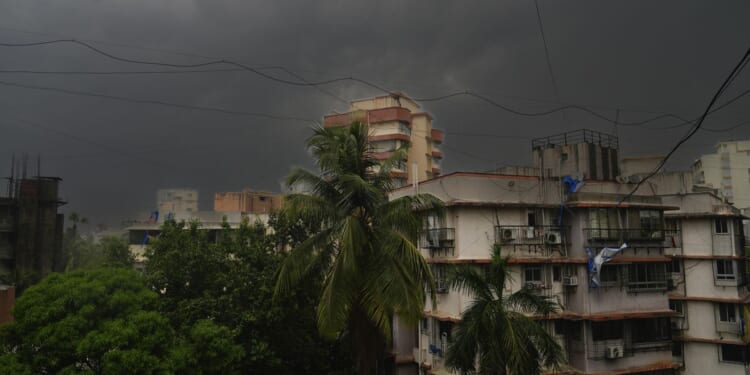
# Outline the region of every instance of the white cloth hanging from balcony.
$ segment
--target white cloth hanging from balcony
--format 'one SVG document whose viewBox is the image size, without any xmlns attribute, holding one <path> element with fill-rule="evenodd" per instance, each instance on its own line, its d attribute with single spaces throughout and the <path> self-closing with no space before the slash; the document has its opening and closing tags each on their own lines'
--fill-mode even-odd
<svg viewBox="0 0 750 375">
<path fill-rule="evenodd" d="M 618 253 L 628 247 L 627 243 L 623 243 L 619 248 L 607 247 L 601 249 L 597 255 L 594 255 L 593 249 L 587 248 L 589 256 L 588 264 L 590 280 L 590 285 L 595 288 L 600 287 L 600 281 L 599 277 L 601 268 L 603 264 L 608 262 Z"/>
</svg>

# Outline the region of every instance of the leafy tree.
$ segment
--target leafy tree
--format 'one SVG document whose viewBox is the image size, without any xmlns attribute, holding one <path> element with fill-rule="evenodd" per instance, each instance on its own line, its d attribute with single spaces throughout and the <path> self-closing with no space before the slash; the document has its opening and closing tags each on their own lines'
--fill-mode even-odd
<svg viewBox="0 0 750 375">
<path fill-rule="evenodd" d="M 14 312 L 15 321 L 4 327 L 2 336 L 6 344 L 0 362 L 7 369 L 0 368 L 0 372 L 6 373 L 17 366 L 26 366 L 34 373 L 100 373 L 114 366 L 122 368 L 124 373 L 151 373 L 165 369 L 165 360 L 172 333 L 167 321 L 153 310 L 157 301 L 157 295 L 144 287 L 137 274 L 132 271 L 119 269 L 115 270 L 82 271 L 65 274 L 52 274 L 40 283 L 28 289 L 18 300 Z"/>
<path fill-rule="evenodd" d="M 281 220 L 274 219 L 273 234 L 268 234 L 267 227 L 244 220 L 238 228 L 231 228 L 225 223 L 222 229 L 216 232 L 201 228 L 199 223 L 178 223 L 170 220 L 163 225 L 160 236 L 149 244 L 147 250 L 146 279 L 153 288 L 160 291 L 161 310 L 170 320 L 173 326 L 185 336 L 192 337 L 200 333 L 191 328 L 201 319 L 209 319 L 230 329 L 233 342 L 243 348 L 246 354 L 235 368 L 241 373 L 308 374 L 323 374 L 335 368 L 336 363 L 330 363 L 332 358 L 339 359 L 338 348 L 324 342 L 317 334 L 314 323 L 315 287 L 314 281 L 304 289 L 274 305 L 272 301 L 275 274 L 284 256 L 275 249 L 286 247 L 289 241 L 294 241 L 308 230 Z M 199 351 L 209 353 L 210 348 Z"/>
<path fill-rule="evenodd" d="M 285 199 L 284 213 L 290 222 L 306 222 L 321 223 L 321 228 L 293 248 L 280 269 L 275 290 L 277 296 L 287 293 L 311 274 L 321 273 L 324 278 L 317 310 L 317 324 L 321 333 L 328 338 L 347 336 L 353 345 L 357 372 L 361 374 L 373 373 L 391 338 L 391 319 L 395 312 L 408 323 L 415 324 L 421 317 L 425 300 L 425 283 L 433 284 L 432 276 L 426 261 L 413 243 L 421 227 L 421 219 L 416 210 L 440 207 L 438 200 L 430 196 L 412 196 L 389 201 L 388 193 L 394 185 L 390 173 L 395 164 L 406 158 L 406 148 L 398 149 L 382 164 L 374 159 L 366 124 L 356 123 L 344 128 L 317 128 L 307 142 L 320 171 L 319 175 L 303 169 L 295 169 L 286 180 L 289 186 L 301 183 L 312 187 L 312 194 L 292 194 Z"/>
<path fill-rule="evenodd" d="M 508 262 L 509 258 L 500 256 L 500 245 L 494 247 L 491 263 L 485 273 L 469 265 L 457 266 L 451 282 L 452 287 L 466 292 L 474 297 L 474 302 L 463 312 L 462 321 L 457 324 L 453 332 L 453 339 L 448 348 L 445 364 L 450 368 L 461 373 L 475 373 L 477 360 L 480 374 L 540 374 L 543 368 L 558 368 L 564 361 L 561 348 L 540 324 L 523 313 L 546 315 L 557 311 L 557 305 L 551 298 L 536 294 L 526 287 L 507 296 L 504 292 L 506 283 L 510 281 Z"/>
</svg>

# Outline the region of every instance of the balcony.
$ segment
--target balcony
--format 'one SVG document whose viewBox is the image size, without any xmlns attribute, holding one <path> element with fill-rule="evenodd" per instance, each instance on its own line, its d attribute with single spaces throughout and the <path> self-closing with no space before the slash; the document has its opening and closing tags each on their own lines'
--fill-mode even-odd
<svg viewBox="0 0 750 375">
<path fill-rule="evenodd" d="M 511 247 L 515 256 L 534 257 L 545 257 L 550 256 L 550 249 L 560 249 L 564 244 L 568 244 L 568 237 L 569 227 L 549 226 L 509 226 L 495 226 L 495 243 Z"/>
<path fill-rule="evenodd" d="M 422 248 L 429 250 L 430 256 L 434 258 L 447 257 L 451 257 L 455 256 L 454 252 L 455 246 L 455 228 L 434 228 L 432 229 L 428 229 L 423 232 L 420 241 Z"/>
</svg>

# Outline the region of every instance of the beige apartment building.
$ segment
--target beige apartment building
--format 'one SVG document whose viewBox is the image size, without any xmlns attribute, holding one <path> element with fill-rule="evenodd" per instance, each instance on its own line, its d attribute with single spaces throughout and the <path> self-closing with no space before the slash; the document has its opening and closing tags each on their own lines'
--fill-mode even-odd
<svg viewBox="0 0 750 375">
<path fill-rule="evenodd" d="M 569 363 L 563 374 L 745 374 L 748 343 L 742 338 L 745 307 L 748 303 L 739 213 L 713 193 L 690 193 L 690 173 L 661 176 L 623 200 L 636 186 L 638 175 L 623 176 L 619 165 L 617 137 L 585 129 L 532 141 L 533 167 L 507 168 L 506 174 L 454 173 L 419 183 L 418 192 L 434 195 L 446 203 L 446 215 L 427 219 L 420 246 L 434 273 L 439 298 L 434 309 L 428 301 L 419 328 L 395 324 L 393 353 L 399 374 L 449 374 L 443 363 L 451 339 L 452 329 L 470 304 L 472 297 L 449 287 L 446 279 L 452 264 L 474 264 L 477 268 L 489 263 L 493 244 L 501 245 L 503 253 L 510 256 L 513 280 L 506 293 L 527 287 L 558 302 L 560 312 L 553 316 L 539 317 L 543 325 L 559 341 Z M 602 266 L 598 288 L 590 282 L 589 257 L 604 247 L 617 247 L 626 242 L 628 247 Z M 410 186 L 393 191 L 393 198 L 416 193 Z"/>
<path fill-rule="evenodd" d="M 161 189 L 157 191 L 157 210 L 164 215 L 168 213 L 183 212 L 198 212 L 198 191 L 193 189 Z"/>
<path fill-rule="evenodd" d="M 393 171 L 397 186 L 402 186 L 441 175 L 441 162 L 443 155 L 440 146 L 444 139 L 444 132 L 432 127 L 432 116 L 422 110 L 416 102 L 402 94 L 395 93 L 389 95 L 366 99 L 353 101 L 349 112 L 342 114 L 332 114 L 324 116 L 324 127 L 346 126 L 356 121 L 368 123 L 370 132 L 370 139 L 375 158 L 379 160 L 389 159 L 394 150 L 409 144 L 408 156 L 406 160 L 399 164 Z"/>
</svg>

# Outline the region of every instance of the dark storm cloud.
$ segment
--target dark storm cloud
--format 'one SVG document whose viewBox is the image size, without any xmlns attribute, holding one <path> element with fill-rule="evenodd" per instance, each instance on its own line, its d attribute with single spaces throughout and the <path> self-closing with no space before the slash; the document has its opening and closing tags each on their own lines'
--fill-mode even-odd
<svg viewBox="0 0 750 375">
<path fill-rule="evenodd" d="M 566 103 L 582 104 L 613 119 L 619 107 L 622 122 L 641 120 L 666 111 L 690 118 L 697 116 L 748 44 L 750 25 L 744 21 L 750 9 L 746 2 L 560 2 L 538 1 L 559 96 L 553 90 L 533 2 L 363 1 L 66 1 L 51 2 L 20 0 L 0 3 L 0 42 L 36 41 L 64 36 L 111 42 L 95 45 L 111 53 L 134 58 L 179 63 L 207 62 L 194 54 L 235 60 L 252 65 L 281 65 L 312 81 L 352 75 L 416 97 L 437 96 L 464 89 L 476 90 L 500 103 L 524 111 L 544 110 Z M 70 210 L 81 211 L 96 221 L 115 221 L 152 206 L 156 189 L 163 187 L 194 187 L 200 190 L 203 208 L 210 208 L 212 193 L 246 187 L 279 190 L 279 182 L 292 165 L 310 165 L 304 146 L 310 124 L 130 103 L 0 86 L 0 165 L 9 165 L 11 153 L 42 154 L 43 173 L 62 176 Z M 326 112 L 346 110 L 345 100 L 380 94 L 376 89 L 351 82 L 336 83 L 319 88 L 294 87 L 272 82 L 246 71 L 195 74 L 103 76 L 0 75 L 0 80 L 118 96 L 250 112 L 262 112 L 319 120 Z M 518 117 L 469 97 L 458 97 L 422 105 L 435 116 L 435 126 L 447 130 L 444 170 L 485 170 L 502 164 L 528 164 L 530 141 L 517 139 L 467 136 L 473 134 L 540 136 L 584 127 L 619 134 L 624 153 L 637 155 L 665 153 L 686 129 L 658 130 L 613 125 L 576 110 L 539 117 Z M 0 69 L 91 70 L 142 70 L 163 68 L 131 65 L 108 60 L 76 45 L 55 45 L 25 49 L 0 48 Z M 709 152 L 716 141 L 750 136 L 749 126 L 723 133 L 702 132 L 683 147 L 669 167 L 684 168 L 699 154 Z M 746 98 L 706 121 L 706 127 L 724 128 L 749 118 Z M 745 72 L 727 93 L 729 98 L 748 87 L 750 72 Z M 263 70 L 289 81 L 298 79 L 282 70 Z M 8 28 L 55 34 L 41 35 L 13 31 Z M 37 127 L 15 121 L 17 117 L 35 122 Z M 649 126 L 669 126 L 675 123 L 667 120 Z M 146 50 L 111 44 L 153 48 Z"/>
</svg>

